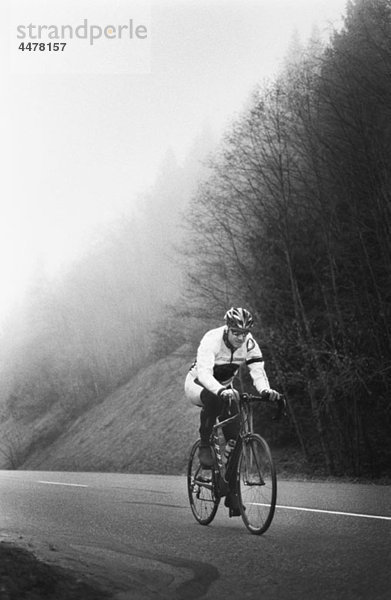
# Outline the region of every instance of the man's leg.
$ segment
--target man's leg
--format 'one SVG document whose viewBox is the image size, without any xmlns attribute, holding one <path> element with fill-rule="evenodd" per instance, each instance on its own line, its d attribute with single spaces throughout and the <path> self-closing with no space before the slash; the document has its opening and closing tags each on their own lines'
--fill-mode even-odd
<svg viewBox="0 0 391 600">
<path fill-rule="evenodd" d="M 229 517 L 240 516 L 240 512 L 236 486 L 236 476 L 234 470 L 232 470 L 230 480 L 228 481 L 229 491 L 225 499 L 225 506 L 229 508 Z M 224 434 L 227 440 L 232 439 L 237 441 L 240 429 L 240 424 L 238 419 L 226 425 L 224 429 Z M 232 401 L 230 408 L 226 405 L 223 407 L 222 418 L 226 419 L 238 413 L 238 408 L 236 403 Z"/>
<path fill-rule="evenodd" d="M 217 396 L 205 389 L 203 389 L 200 396 L 203 406 L 200 413 L 200 426 L 199 430 L 201 442 L 199 457 L 203 466 L 210 467 L 213 465 L 213 457 L 210 446 L 210 438 L 214 424 L 215 424 L 216 418 L 220 413 L 222 405 L 222 400 Z"/>
</svg>

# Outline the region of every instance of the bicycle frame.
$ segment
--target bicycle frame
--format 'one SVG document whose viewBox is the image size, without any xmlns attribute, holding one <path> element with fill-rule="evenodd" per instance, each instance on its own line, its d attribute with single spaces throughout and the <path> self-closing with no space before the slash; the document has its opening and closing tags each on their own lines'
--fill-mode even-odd
<svg viewBox="0 0 391 600">
<path fill-rule="evenodd" d="M 217 469 L 224 482 L 228 483 L 234 466 L 240 453 L 241 445 L 243 440 L 253 433 L 253 416 L 252 403 L 256 401 L 262 402 L 270 404 L 274 404 L 268 397 L 258 396 L 242 393 L 237 401 L 238 412 L 234 415 L 216 423 L 213 427 L 212 431 L 211 442 L 214 447 L 217 459 Z M 218 427 L 223 429 L 227 424 L 239 420 L 240 420 L 240 427 L 236 445 L 234 449 L 227 465 L 223 464 L 221 449 L 218 437 Z M 278 404 L 276 414 L 272 420 L 278 420 L 283 412 L 283 405 Z"/>
</svg>

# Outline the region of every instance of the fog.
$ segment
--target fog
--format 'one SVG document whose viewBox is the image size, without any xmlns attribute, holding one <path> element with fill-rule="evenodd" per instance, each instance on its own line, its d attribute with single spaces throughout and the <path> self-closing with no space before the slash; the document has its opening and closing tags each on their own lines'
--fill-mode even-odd
<svg viewBox="0 0 391 600">
<path fill-rule="evenodd" d="M 187 242 L 182 220 L 191 197 L 206 168 L 205 161 L 232 120 L 236 117 L 255 85 L 276 73 L 293 35 L 306 39 L 316 24 L 324 38 L 339 21 L 346 2 L 303 1 L 181 1 L 151 2 L 152 56 L 150 74 L 55 74 L 16 74 L 7 68 L 6 53 L 2 53 L 3 95 L 1 102 L 3 185 L 0 210 L 0 275 L 3 289 L 0 303 L 2 376 L 1 400 L 8 410 L 40 412 L 59 402 L 66 413 L 77 414 L 90 400 L 99 398 L 127 379 L 156 347 L 156 329 L 165 325 L 167 306 L 180 297 L 183 273 L 180 247 Z M 2 49 L 8 41 L 7 2 L 1 6 Z"/>
<path fill-rule="evenodd" d="M 143 194 L 152 188 L 166 154 L 171 148 L 179 163 L 183 163 L 194 141 L 206 124 L 218 138 L 246 100 L 251 89 L 259 80 L 272 76 L 278 67 L 294 30 L 305 40 L 316 23 L 324 35 L 338 22 L 345 3 L 341 1 L 234 1 L 216 0 L 211 2 L 173 1 L 151 3 L 152 54 L 150 74 L 15 74 L 7 68 L 6 40 L 11 37 L 7 27 L 7 10 L 13 3 L 2 3 L 1 13 L 3 51 L 0 64 L 4 80 L 0 114 L 2 133 L 3 192 L 1 201 L 0 274 L 4 285 L 0 305 L 0 319 L 22 298 L 32 279 L 43 270 L 49 275 L 56 274 L 87 249 L 96 229 L 124 214 L 128 217 L 143 208 Z"/>
</svg>

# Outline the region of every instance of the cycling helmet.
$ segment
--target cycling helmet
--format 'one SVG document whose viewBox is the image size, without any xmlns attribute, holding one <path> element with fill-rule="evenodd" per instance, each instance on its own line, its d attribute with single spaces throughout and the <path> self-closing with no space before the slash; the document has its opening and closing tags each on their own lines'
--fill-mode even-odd
<svg viewBox="0 0 391 600">
<path fill-rule="evenodd" d="M 247 330 L 252 327 L 254 322 L 251 313 L 247 310 L 243 308 L 239 308 L 231 307 L 225 314 L 224 318 L 228 327 L 238 329 Z"/>
</svg>

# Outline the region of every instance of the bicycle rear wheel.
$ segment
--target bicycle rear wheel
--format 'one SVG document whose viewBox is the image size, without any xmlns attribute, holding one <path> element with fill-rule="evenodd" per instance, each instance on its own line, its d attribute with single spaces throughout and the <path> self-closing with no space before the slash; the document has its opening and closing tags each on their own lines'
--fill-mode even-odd
<svg viewBox="0 0 391 600">
<path fill-rule="evenodd" d="M 201 467 L 198 456 L 198 451 L 200 444 L 200 439 L 193 446 L 191 450 L 188 464 L 187 479 L 188 494 L 191 509 L 196 520 L 203 525 L 207 525 L 211 523 L 216 514 L 220 500 L 215 472 L 214 468 L 210 469 L 205 469 Z"/>
<path fill-rule="evenodd" d="M 265 440 L 257 434 L 251 434 L 242 440 L 242 446 L 237 469 L 237 487 L 240 511 L 244 523 L 250 532 L 254 534 L 263 534 L 271 524 L 274 514 L 277 494 L 277 484 L 275 468 L 269 447 Z"/>
</svg>

